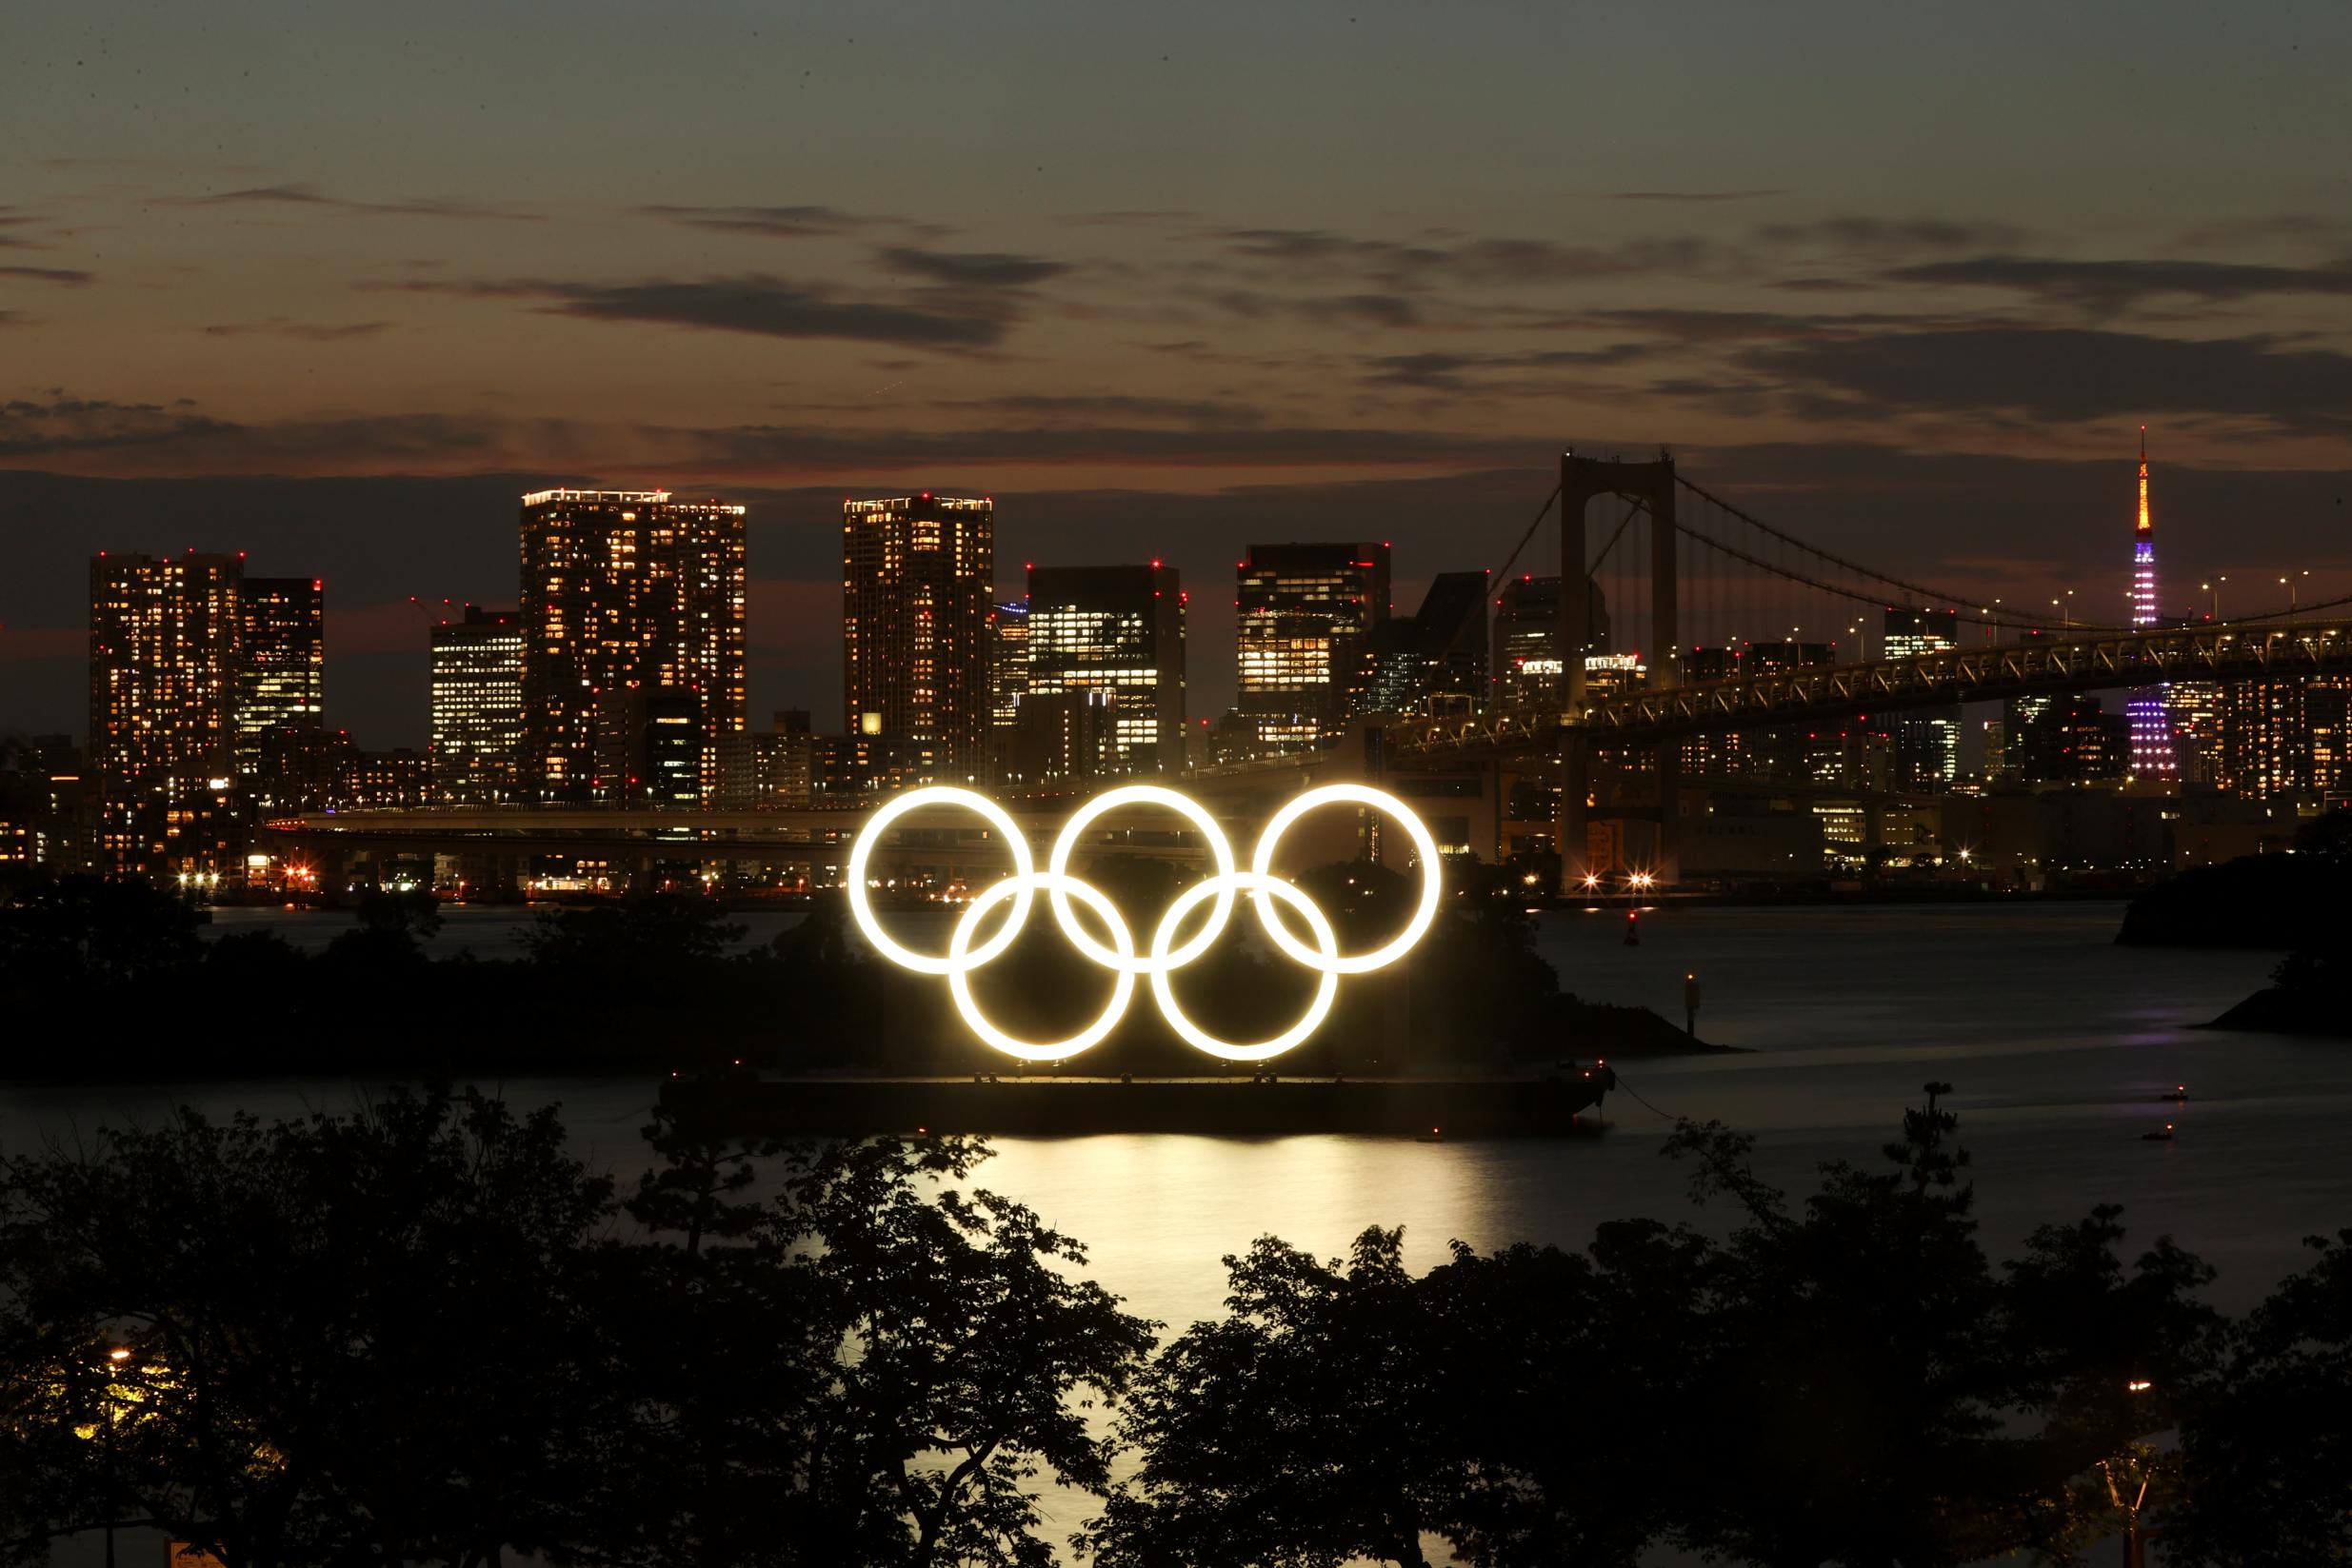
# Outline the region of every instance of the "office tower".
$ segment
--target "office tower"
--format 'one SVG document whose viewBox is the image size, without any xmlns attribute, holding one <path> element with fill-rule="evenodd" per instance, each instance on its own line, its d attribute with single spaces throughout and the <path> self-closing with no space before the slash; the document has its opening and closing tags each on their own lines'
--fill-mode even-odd
<svg viewBox="0 0 2352 1568">
<path fill-rule="evenodd" d="M 67 734 L 0 736 L 0 881 L 11 874 L 29 875 L 36 866 L 61 875 L 83 869 L 88 859 L 81 750 Z"/>
<path fill-rule="evenodd" d="M 2127 715 L 2107 714 L 2098 697 L 2072 695 L 2034 700 L 2040 705 L 2007 745 L 2010 753 L 2018 759 L 2015 771 L 2024 783 L 2087 783 L 2122 780 L 2132 767 L 2131 745 L 2132 733 Z"/>
<path fill-rule="evenodd" d="M 2010 743 L 2004 716 L 1998 714 L 1982 721 L 1982 730 L 1984 740 L 1984 761 L 1983 776 L 1986 781 L 1998 781 L 2007 776 L 2012 766 L 2008 752 Z"/>
<path fill-rule="evenodd" d="M 951 497 L 926 491 L 913 496 L 844 502 L 843 553 L 846 728 L 852 735 L 907 740 L 932 754 L 943 775 L 959 782 L 981 775 L 987 764 L 987 734 L 992 709 L 989 615 L 993 600 L 993 504 L 988 498 Z"/>
<path fill-rule="evenodd" d="M 1498 706 L 1545 706 L 1560 701 L 1562 610 L 1560 577 L 1525 574 L 1505 584 L 1495 601 L 1491 671 Z M 1611 652 L 1612 645 L 1605 597 L 1598 584 L 1588 580 L 1588 656 Z"/>
<path fill-rule="evenodd" d="M 1075 689 L 1049 693 L 1032 692 L 1022 704 L 1007 747 L 1007 776 L 1025 785 L 1074 787 L 1099 777 L 1132 770 L 1121 749 L 1116 725 L 1117 710 L 1112 693 L 1094 689 Z"/>
<path fill-rule="evenodd" d="M 240 648 L 234 722 L 236 772 L 264 809 L 282 805 L 287 792 L 267 764 L 272 747 L 265 740 L 274 731 L 314 734 L 323 727 L 323 581 L 311 578 L 274 578 L 244 576 L 238 587 Z"/>
<path fill-rule="evenodd" d="M 1361 697 L 1361 652 L 1371 630 L 1390 616 L 1390 553 L 1386 543 L 1252 545 L 1237 568 L 1237 648 L 1239 708 L 1252 719 L 1261 749 L 1279 751 L 1313 747 L 1344 723 Z"/>
<path fill-rule="evenodd" d="M 241 561 L 232 555 L 189 553 L 176 558 L 102 554 L 91 560 L 90 575 L 90 676 L 88 764 L 96 784 L 95 862 L 103 874 L 162 876 L 168 873 L 218 871 L 219 833 L 214 831 L 234 776 Z"/>
<path fill-rule="evenodd" d="M 2126 713 L 2129 724 L 2131 771 L 2142 777 L 2172 777 L 2177 769 L 2164 688 L 2161 685 L 2141 690 L 2126 700 Z M 2133 627 L 2152 627 L 2158 624 L 2158 595 L 2149 495 L 2149 473 L 2143 425 L 2138 470 L 2138 497 L 2131 592 Z"/>
<path fill-rule="evenodd" d="M 1906 712 L 1892 721 L 1893 783 L 1899 790 L 1931 792 L 1946 791 L 1958 783 L 1962 710 L 1959 705 Z M 1883 656 L 1888 660 L 1907 659 L 1957 647 L 1959 618 L 1956 611 L 1888 605 L 1884 611 Z"/>
<path fill-rule="evenodd" d="M 467 604 L 460 621 L 436 625 L 429 631 L 430 747 L 433 798 L 442 804 L 496 804 L 521 800 L 525 729 L 523 622 L 519 610 L 491 610 Z"/>
<path fill-rule="evenodd" d="M 1102 771 L 1178 772 L 1184 765 L 1186 600 L 1177 569 L 1155 560 L 1146 566 L 1030 568 L 1027 575 L 1027 679 L 1023 706 L 1062 696 L 1100 696 L 1105 702 L 1106 741 L 1094 764 Z"/>
<path fill-rule="evenodd" d="M 695 799 L 710 800 L 718 787 L 718 742 L 743 727 L 745 716 L 745 506 L 718 502 L 674 502 L 669 492 L 553 488 L 524 495 L 521 513 L 525 797 L 548 802 L 638 804 L 647 799 L 655 713 L 689 715 L 687 725 L 665 723 L 664 745 L 673 730 L 691 731 L 696 758 Z"/>
<path fill-rule="evenodd" d="M 1442 573 L 1434 578 L 1414 616 L 1393 619 L 1375 628 L 1366 642 L 1364 710 L 1389 713 L 1428 712 L 1439 706 L 1477 707 L 1485 698 L 1487 644 L 1486 606 L 1487 574 L 1484 570 Z"/>
<path fill-rule="evenodd" d="M 1026 600 L 999 603 L 992 608 L 989 624 L 990 719 L 993 728 L 1006 728 L 1015 722 L 1019 701 L 1027 688 L 1029 667 L 1028 647 L 1028 606 Z"/>
</svg>

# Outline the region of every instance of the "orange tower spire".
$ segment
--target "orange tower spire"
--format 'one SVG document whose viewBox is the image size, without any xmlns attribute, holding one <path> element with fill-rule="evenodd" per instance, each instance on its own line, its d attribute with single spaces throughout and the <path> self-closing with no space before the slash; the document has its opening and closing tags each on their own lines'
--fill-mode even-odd
<svg viewBox="0 0 2352 1568">
<path fill-rule="evenodd" d="M 2142 424 L 2138 478 L 2138 501 L 2137 536 L 2144 538 L 2152 533 L 2148 493 L 2148 466 L 2146 449 L 2146 427 Z"/>
</svg>

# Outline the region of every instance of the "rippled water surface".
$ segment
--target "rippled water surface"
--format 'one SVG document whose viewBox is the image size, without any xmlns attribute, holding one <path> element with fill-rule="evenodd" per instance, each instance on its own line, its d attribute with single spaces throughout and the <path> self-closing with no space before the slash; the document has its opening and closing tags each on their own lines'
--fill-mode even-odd
<svg viewBox="0 0 2352 1568">
<path fill-rule="evenodd" d="M 1657 1155 L 1667 1114 L 1718 1118 L 1757 1134 L 1767 1171 L 1796 1181 L 1825 1158 L 1870 1159 L 1927 1079 L 1951 1081 L 1975 1163 L 1988 1241 L 2003 1246 L 2034 1223 L 2119 1201 L 2139 1237 L 2167 1231 L 2223 1268 L 2219 1297 L 2237 1305 L 2296 1264 L 2300 1236 L 2352 1222 L 2352 1162 L 2342 1132 L 2352 1110 L 2352 1044 L 2189 1029 L 2262 983 L 2273 955 L 2122 949 L 2111 943 L 2121 907 L 2107 903 L 1649 911 L 1639 947 L 1624 946 L 1618 911 L 1561 912 L 1542 919 L 1539 942 L 1568 987 L 1591 999 L 1645 1003 L 1679 1021 L 1683 974 L 1702 980 L 1701 1033 L 1750 1053 L 1622 1063 L 1627 1089 L 1610 1100 L 1602 1135 L 1579 1141 L 1420 1143 L 1319 1137 L 1263 1140 L 1124 1136 L 1004 1141 L 984 1178 L 1090 1243 L 1098 1274 L 1149 1316 L 1179 1324 L 1216 1307 L 1223 1283 L 1218 1258 L 1266 1232 L 1329 1252 L 1368 1223 L 1404 1224 L 1417 1256 L 1434 1261 L 1451 1237 L 1484 1246 L 1524 1239 L 1577 1244 L 1605 1217 L 1684 1214 L 1684 1172 Z M 277 1112 L 349 1102 L 350 1086 L 325 1080 L 183 1089 L 86 1087 L 0 1090 L 0 1135 L 10 1140 L 160 1110 L 178 1094 L 209 1108 Z M 634 1082 L 512 1082 L 509 1095 L 563 1101 L 577 1138 L 601 1160 L 631 1166 L 647 1093 Z M 435 945 L 508 954 L 527 914 L 455 908 Z M 340 916 L 223 909 L 215 929 L 268 923 L 307 946 L 330 939 Z M 2166 1146 L 2138 1140 L 2169 1114 L 2156 1097 L 2178 1081 L 2191 1085 L 2178 1141 Z M 765 940 L 791 917 L 749 916 L 750 940 Z"/>
</svg>

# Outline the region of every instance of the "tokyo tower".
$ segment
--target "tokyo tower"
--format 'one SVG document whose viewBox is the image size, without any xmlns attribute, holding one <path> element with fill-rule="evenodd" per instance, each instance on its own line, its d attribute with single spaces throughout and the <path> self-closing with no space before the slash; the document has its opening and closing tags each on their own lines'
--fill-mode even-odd
<svg viewBox="0 0 2352 1568">
<path fill-rule="evenodd" d="M 2142 777 L 2173 777 L 2176 772 L 2172 726 L 2163 685 L 2143 688 L 2126 701 L 2132 773 Z M 2158 622 L 2156 572 L 2148 488 L 2148 466 L 2143 425 L 2138 477 L 2138 506 L 2131 586 L 2133 627 L 2153 627 Z"/>
</svg>

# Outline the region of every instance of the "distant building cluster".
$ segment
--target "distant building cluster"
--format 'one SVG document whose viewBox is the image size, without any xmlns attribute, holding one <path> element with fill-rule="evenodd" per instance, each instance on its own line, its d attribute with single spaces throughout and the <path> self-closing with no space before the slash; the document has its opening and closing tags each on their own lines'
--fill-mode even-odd
<svg viewBox="0 0 2352 1568">
<path fill-rule="evenodd" d="M 286 872 L 255 850 L 257 824 L 358 810 L 804 812 L 864 804 L 916 784 L 954 781 L 1046 795 L 1092 788 L 1101 780 L 1242 765 L 1337 745 L 1394 716 L 1462 717 L 1559 705 L 1578 672 L 1588 702 L 1641 690 L 1653 679 L 1642 650 L 1618 645 L 1601 584 L 1583 582 L 1585 645 L 1569 649 L 1561 576 L 1438 571 L 1410 616 L 1396 613 L 1390 545 L 1364 540 L 1252 543 L 1234 566 L 1236 702 L 1219 715 L 1188 709 L 1186 587 L 1167 563 L 1024 564 L 1017 586 L 999 582 L 993 498 L 927 492 L 846 500 L 841 516 L 844 691 L 838 728 L 791 709 L 754 728 L 747 713 L 746 506 L 658 491 L 549 487 L 521 497 L 514 607 L 456 606 L 423 631 L 429 696 L 428 748 L 368 750 L 327 722 L 325 582 L 253 574 L 242 554 L 98 554 L 89 567 L 90 700 L 87 736 L 15 737 L 0 747 L 0 869 L 88 867 L 209 887 Z M 2013 697 L 1970 739 L 1958 706 L 1700 735 L 1676 751 L 1686 870 L 1755 875 L 1910 865 L 2151 864 L 2217 848 L 2352 794 L 2352 677 L 2284 674 L 2226 686 L 2192 681 L 2140 691 L 2112 712 L 2096 697 Z M 1485 855 L 1548 853 L 1559 786 L 1538 760 L 1478 778 L 1411 780 L 1449 848 Z M 1838 647 L 1790 637 L 1670 652 L 1684 684 L 1835 665 Z M 1951 609 L 1894 605 L 1876 626 L 1883 660 L 1926 658 L 1962 646 L 1963 622 Z M 2144 446 L 2129 581 L 2136 626 L 2161 624 Z M 1644 854 L 1638 810 L 1594 824 L 1591 864 L 1631 868 Z M 1620 798 L 1657 794 L 1651 753 L 1601 748 Z M 2093 801 L 2128 801 L 2129 829 L 2083 828 Z"/>
</svg>

